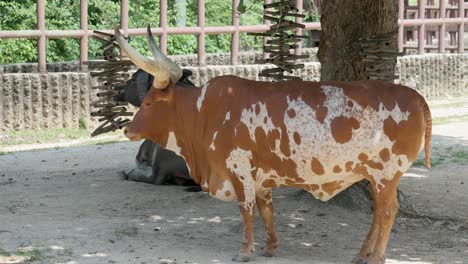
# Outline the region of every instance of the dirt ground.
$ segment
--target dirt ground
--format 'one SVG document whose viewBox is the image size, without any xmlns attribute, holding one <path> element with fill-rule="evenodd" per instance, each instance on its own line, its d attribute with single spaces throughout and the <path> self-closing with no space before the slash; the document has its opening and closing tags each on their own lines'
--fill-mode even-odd
<svg viewBox="0 0 468 264">
<path fill-rule="evenodd" d="M 133 167 L 139 143 L 124 142 L 111 144 L 17 152 L 0 155 L 0 263 L 21 263 L 28 259 L 35 263 L 138 263 L 186 263 L 213 264 L 230 263 L 240 244 L 242 228 L 236 204 L 216 200 L 203 193 L 185 192 L 183 187 L 171 186 L 158 186 L 121 180 L 118 172 Z M 468 263 L 468 122 L 434 126 L 432 146 L 434 166 L 429 172 L 421 166 L 412 168 L 401 181 L 400 188 L 415 211 L 401 213 L 395 223 L 387 252 L 387 263 L 427 264 L 432 263 Z M 349 263 L 357 252 L 370 227 L 372 216 L 364 209 L 344 208 L 342 202 L 321 203 L 305 192 L 293 189 L 282 189 L 274 192 L 276 214 L 275 219 L 280 242 L 278 256 L 273 258 L 255 257 L 254 263 L 288 264 L 305 263 Z M 264 228 L 258 217 L 256 223 L 256 236 L 259 252 L 264 240 Z"/>
</svg>

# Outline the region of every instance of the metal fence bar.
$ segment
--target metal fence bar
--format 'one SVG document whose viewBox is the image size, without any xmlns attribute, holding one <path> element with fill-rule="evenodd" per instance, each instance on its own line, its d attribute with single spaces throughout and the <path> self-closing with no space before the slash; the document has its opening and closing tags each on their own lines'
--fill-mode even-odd
<svg viewBox="0 0 468 264">
<path fill-rule="evenodd" d="M 241 33 L 252 32 L 262 32 L 266 31 L 270 28 L 265 25 L 246 25 L 237 27 L 231 26 L 217 26 L 205 27 L 205 34 L 231 34 L 237 31 Z M 97 34 L 90 30 L 86 32 L 82 30 L 45 30 L 45 34 L 46 38 L 80 38 L 86 35 L 89 38 Z M 42 33 L 38 30 L 23 30 L 19 31 L 0 31 L 0 38 L 4 39 L 13 38 L 39 38 Z M 197 26 L 198 27 L 182 27 L 178 28 L 172 27 L 167 28 L 167 35 L 173 35 L 188 34 L 199 35 L 202 28 Z M 129 28 L 127 31 L 128 36 L 142 36 L 146 35 L 146 28 Z M 320 30 L 320 22 L 308 22 L 304 24 L 306 30 Z M 157 35 L 162 35 L 164 32 L 162 28 L 152 28 L 152 32 Z M 113 34 L 113 29 L 103 29 L 98 31 Z"/>
<path fill-rule="evenodd" d="M 398 52 L 402 52 L 403 51 L 404 39 L 404 26 L 400 23 L 398 23 L 398 31 L 397 42 Z M 404 12 L 405 8 L 404 4 L 404 0 L 399 0 L 398 13 L 399 20 L 402 21 L 404 20 Z"/>
<path fill-rule="evenodd" d="M 83 71 L 87 71 L 87 66 L 83 63 L 88 60 L 88 35 L 86 34 L 81 37 L 80 42 L 80 69 Z M 88 0 L 80 0 L 80 29 L 86 32 L 87 34 L 88 28 Z"/>
<path fill-rule="evenodd" d="M 400 21 L 401 24 L 406 27 L 410 26 L 431 25 L 438 25 L 447 24 L 445 25 L 456 24 L 464 23 L 468 22 L 468 18 L 464 18 L 458 17 L 456 18 L 435 19 L 406 19 L 402 21 Z"/>
<path fill-rule="evenodd" d="M 205 45 L 205 36 L 206 38 L 205 29 L 205 0 L 198 0 L 198 27 L 200 27 L 200 33 L 198 36 L 198 52 L 197 50 L 198 58 L 198 66 L 202 66 L 206 64 Z"/>
<path fill-rule="evenodd" d="M 127 36 L 128 32 L 129 10 L 129 1 L 127 0 L 123 0 L 121 1 L 120 16 L 120 28 L 122 29 L 124 36 Z"/>
<path fill-rule="evenodd" d="M 129 4 L 128 0 L 123 0 L 121 1 L 120 12 L 120 28 L 122 29 L 124 37 L 128 37 L 128 24 L 129 8 Z M 126 57 L 125 51 L 122 49 L 120 49 L 120 58 L 122 58 Z M 115 33 L 113 31 L 108 33 Z"/>
<path fill-rule="evenodd" d="M 269 28 L 271 24 L 271 21 L 266 19 L 263 19 L 263 21 L 264 25 L 265 25 Z M 263 46 L 266 46 L 267 45 L 268 37 L 264 37 L 263 44 Z M 263 57 L 265 59 L 269 57 L 269 56 L 264 50 L 265 49 L 261 49 L 263 50 Z M 264 5 L 270 4 L 271 2 L 271 0 L 264 0 Z"/>
<path fill-rule="evenodd" d="M 445 44 L 446 28 L 446 24 L 444 23 L 439 26 L 439 39 L 438 44 L 439 50 L 438 48 L 439 53 L 445 53 Z M 439 18 L 441 19 L 445 19 L 446 15 L 446 0 L 440 0 L 439 3 Z"/>
<path fill-rule="evenodd" d="M 45 19 L 45 1 L 43 0 L 37 0 L 37 21 L 39 33 L 40 33 L 38 41 L 38 57 L 39 71 L 42 73 L 46 73 L 46 50 Z"/>
<path fill-rule="evenodd" d="M 233 33 L 231 35 L 231 65 L 237 65 L 238 63 L 238 59 L 239 39 L 239 34 L 240 14 L 237 13 L 237 8 L 239 4 L 239 0 L 232 0 L 232 22 L 233 26 L 235 29 Z"/>
<path fill-rule="evenodd" d="M 425 41 L 425 25 L 424 23 L 420 25 L 418 29 L 418 54 L 423 54 L 425 50 L 424 51 Z M 425 19 L 425 1 L 427 0 L 418 0 L 418 6 L 419 18 L 423 20 Z"/>
<path fill-rule="evenodd" d="M 167 54 L 167 36 L 168 30 L 167 15 L 168 5 L 167 0 L 160 0 L 160 27 L 162 31 L 160 38 L 160 47 L 161 51 L 165 54 Z"/>
<path fill-rule="evenodd" d="M 458 26 L 458 53 L 463 53 L 464 49 L 464 22 L 462 21 Z M 459 0 L 458 3 L 458 15 L 460 18 L 464 18 L 464 12 L 465 14 L 464 5 L 464 0 Z"/>
<path fill-rule="evenodd" d="M 408 7 L 408 10 L 415 10 L 417 17 L 413 19 L 405 19 L 405 13 L 404 0 L 399 0 L 399 14 L 398 49 L 403 50 L 405 39 L 405 27 L 418 26 L 418 52 L 423 54 L 425 50 L 438 49 L 440 53 L 449 50 L 463 53 L 465 48 L 463 43 L 464 27 L 468 22 L 468 18 L 464 16 L 467 10 L 464 0 L 453 0 L 448 7 L 446 1 L 440 1 L 438 7 L 434 6 L 432 1 L 427 7 L 424 3 L 428 0 L 418 0 L 418 7 Z M 237 55 L 239 48 L 239 32 L 263 32 L 269 29 L 267 20 L 264 25 L 240 26 L 238 14 L 235 13 L 239 0 L 233 0 L 233 25 L 226 26 L 205 27 L 205 0 L 198 0 L 198 25 L 194 27 L 184 27 L 174 28 L 168 27 L 167 18 L 167 0 L 160 0 L 161 11 L 160 18 L 160 27 L 152 29 L 153 33 L 160 36 L 160 45 L 163 52 L 167 53 L 167 35 L 187 34 L 198 35 L 198 65 L 205 65 L 205 37 L 209 34 L 232 34 L 231 61 L 233 65 L 237 64 Z M 0 39 L 13 38 L 33 38 L 38 39 L 38 61 L 40 73 L 46 72 L 46 39 L 51 38 L 80 38 L 80 64 L 88 59 L 88 38 L 94 36 L 94 32 L 88 30 L 88 0 L 80 0 L 80 30 L 47 30 L 45 26 L 45 0 L 37 0 L 37 30 L 0 31 Z M 146 35 L 146 28 L 141 28 L 128 29 L 128 0 L 121 0 L 121 27 L 126 36 Z M 425 39 L 425 26 L 439 26 L 439 46 L 426 46 Z M 447 25 L 456 25 L 458 30 L 449 32 L 453 39 L 451 46 L 446 47 L 445 38 L 447 30 Z M 425 18 L 425 10 L 439 10 L 439 18 Z M 305 23 L 305 30 L 320 29 L 320 22 Z M 297 0 L 296 4 L 298 9 L 302 9 L 302 0 Z M 101 30 L 108 33 L 113 33 L 113 30 Z M 459 42 L 455 45 L 455 33 Z M 271 3 L 271 0 L 264 0 L 265 3 Z M 452 12 L 452 14 L 447 17 L 447 12 Z M 457 11 L 459 16 L 454 16 Z M 298 48 L 295 53 L 300 52 Z"/>
<path fill-rule="evenodd" d="M 298 10 L 298 14 L 302 14 L 303 12 L 303 0 L 296 0 L 296 9 Z M 295 50 L 295 54 L 297 55 L 301 55 L 302 51 L 302 42 L 303 41 L 299 42 L 297 46 L 298 46 Z M 302 35 L 303 33 L 303 32 L 302 28 L 297 28 L 296 33 L 298 35 Z M 302 23 L 303 20 L 302 17 L 296 17 L 296 23 Z"/>
</svg>

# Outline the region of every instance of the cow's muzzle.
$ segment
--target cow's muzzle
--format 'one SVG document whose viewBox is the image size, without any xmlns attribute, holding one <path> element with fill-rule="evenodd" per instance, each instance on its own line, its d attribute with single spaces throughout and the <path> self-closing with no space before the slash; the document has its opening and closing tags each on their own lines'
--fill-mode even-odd
<svg viewBox="0 0 468 264">
<path fill-rule="evenodd" d="M 132 133 L 128 128 L 127 126 L 124 130 L 124 133 L 127 138 L 132 141 L 138 141 L 142 139 L 143 138 L 139 135 L 135 133 Z"/>
</svg>

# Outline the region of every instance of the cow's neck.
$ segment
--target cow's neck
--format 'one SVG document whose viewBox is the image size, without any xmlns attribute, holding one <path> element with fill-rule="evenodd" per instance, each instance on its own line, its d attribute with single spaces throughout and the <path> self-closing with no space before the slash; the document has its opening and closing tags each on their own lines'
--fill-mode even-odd
<svg viewBox="0 0 468 264">
<path fill-rule="evenodd" d="M 201 93 L 201 88 L 195 87 L 175 87 L 174 96 L 175 107 L 174 116 L 175 125 L 173 130 L 169 131 L 168 139 L 166 147 L 184 158 L 187 163 L 192 178 L 198 183 L 200 183 L 200 178 L 202 173 L 195 162 L 195 160 L 199 160 L 199 156 L 203 153 L 196 147 L 201 138 L 198 137 L 200 130 L 203 126 L 203 120 L 200 113 L 197 109 L 196 102 Z"/>
</svg>

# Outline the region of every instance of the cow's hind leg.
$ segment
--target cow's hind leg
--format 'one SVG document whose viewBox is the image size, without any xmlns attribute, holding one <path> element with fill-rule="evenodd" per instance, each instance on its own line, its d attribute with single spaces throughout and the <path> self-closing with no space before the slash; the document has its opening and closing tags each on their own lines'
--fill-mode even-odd
<svg viewBox="0 0 468 264">
<path fill-rule="evenodd" d="M 267 237 L 266 246 L 264 249 L 263 256 L 267 257 L 271 257 L 275 255 L 277 246 L 277 238 L 274 225 L 274 211 L 272 201 L 272 190 L 265 190 L 267 191 L 257 192 L 256 197 L 256 202 L 259 209 L 260 214 L 262 218 L 266 228 L 266 233 Z"/>
<path fill-rule="evenodd" d="M 252 253 L 254 249 L 254 229 L 255 207 L 255 190 L 252 188 L 244 187 L 244 190 L 241 191 L 236 189 L 236 193 L 238 198 L 240 211 L 244 229 L 243 242 L 240 249 L 238 254 L 233 257 L 232 260 L 238 262 L 247 262 L 251 259 Z"/>
<path fill-rule="evenodd" d="M 385 263 L 385 253 L 387 244 L 391 231 L 399 206 L 397 198 L 397 185 L 401 175 L 396 175 L 392 181 L 383 181 L 384 187 L 378 188 L 374 182 L 371 183 L 374 202 L 374 215 L 371 229 L 359 253 L 353 261 L 354 264 L 381 264 Z"/>
</svg>

